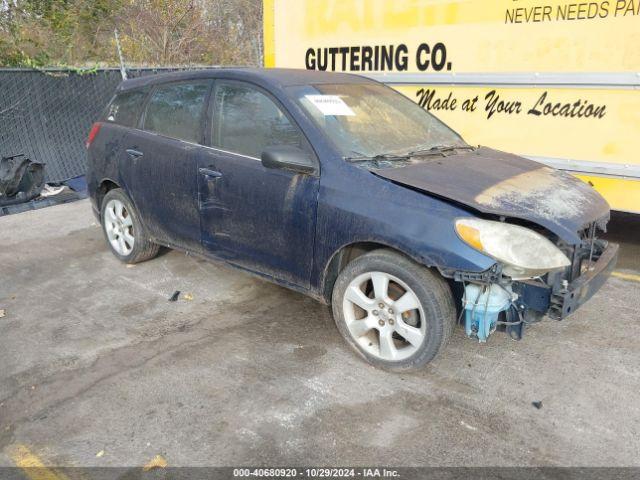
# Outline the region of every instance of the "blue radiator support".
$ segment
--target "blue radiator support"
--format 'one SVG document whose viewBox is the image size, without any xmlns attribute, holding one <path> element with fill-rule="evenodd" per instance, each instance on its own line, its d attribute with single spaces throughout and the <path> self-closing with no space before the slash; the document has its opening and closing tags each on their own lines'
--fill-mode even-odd
<svg viewBox="0 0 640 480">
<path fill-rule="evenodd" d="M 496 284 L 487 285 L 475 284 L 468 284 L 465 288 L 465 294 L 463 300 L 463 305 L 465 312 L 465 328 L 467 336 L 473 338 L 477 338 L 479 342 L 486 342 L 489 335 L 495 331 L 500 311 L 505 311 L 510 307 L 513 297 L 510 287 L 503 287 Z"/>
</svg>

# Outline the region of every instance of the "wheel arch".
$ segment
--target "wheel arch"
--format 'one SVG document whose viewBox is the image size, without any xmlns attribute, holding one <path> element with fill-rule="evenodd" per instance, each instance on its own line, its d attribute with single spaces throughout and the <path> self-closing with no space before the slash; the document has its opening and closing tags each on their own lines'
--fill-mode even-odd
<svg viewBox="0 0 640 480">
<path fill-rule="evenodd" d="M 113 180 L 109 178 L 104 178 L 100 183 L 96 191 L 96 205 L 98 209 L 98 212 L 101 212 L 102 206 L 102 202 L 105 195 L 111 190 L 122 187 L 119 184 Z"/>
<path fill-rule="evenodd" d="M 428 268 L 434 266 L 423 257 L 411 252 L 393 245 L 378 241 L 356 241 L 351 243 L 344 245 L 335 251 L 327 262 L 323 271 L 321 286 L 321 295 L 322 299 L 325 303 L 330 304 L 334 285 L 339 274 L 352 260 L 372 251 L 379 249 L 386 249 L 394 251 L 409 258 L 414 261 Z"/>
</svg>

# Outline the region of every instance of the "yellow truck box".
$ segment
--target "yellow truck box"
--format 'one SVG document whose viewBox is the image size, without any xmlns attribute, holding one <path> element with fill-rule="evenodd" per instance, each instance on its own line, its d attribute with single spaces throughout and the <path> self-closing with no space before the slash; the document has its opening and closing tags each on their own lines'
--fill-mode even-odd
<svg viewBox="0 0 640 480">
<path fill-rule="evenodd" d="M 365 75 L 389 84 L 447 122 L 471 144 L 481 144 L 519 154 L 573 173 L 599 190 L 615 210 L 640 213 L 640 0 L 601 0 L 595 1 L 531 0 L 264 0 L 264 34 L 265 66 L 347 71 Z"/>
</svg>

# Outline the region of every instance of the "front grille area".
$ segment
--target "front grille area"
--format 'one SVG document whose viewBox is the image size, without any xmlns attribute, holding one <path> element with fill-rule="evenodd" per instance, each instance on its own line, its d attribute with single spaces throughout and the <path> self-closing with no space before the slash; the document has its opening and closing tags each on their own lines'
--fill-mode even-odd
<svg viewBox="0 0 640 480">
<path fill-rule="evenodd" d="M 550 306 L 549 315 L 553 318 L 563 318 L 566 314 L 566 297 L 572 293 L 568 291 L 568 286 L 582 275 L 591 270 L 602 254 L 607 246 L 607 242 L 597 238 L 597 223 L 594 222 L 580 232 L 579 235 L 582 240 L 580 245 L 571 246 L 558 242 L 558 246 L 567 256 L 571 261 L 571 265 L 563 271 L 549 274 L 547 279 L 547 283 L 551 289 Z"/>
</svg>

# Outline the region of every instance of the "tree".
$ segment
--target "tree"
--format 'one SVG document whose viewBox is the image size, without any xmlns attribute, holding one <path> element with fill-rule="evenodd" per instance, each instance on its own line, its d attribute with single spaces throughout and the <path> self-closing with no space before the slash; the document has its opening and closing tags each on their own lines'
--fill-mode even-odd
<svg viewBox="0 0 640 480">
<path fill-rule="evenodd" d="M 113 32 L 118 27 L 125 61 L 131 66 L 143 65 L 154 66 L 177 65 L 245 64 L 258 65 L 262 63 L 262 0 L 0 0 L 0 66 L 94 65 L 116 66 L 118 62 Z"/>
<path fill-rule="evenodd" d="M 196 7 L 195 1 L 169 0 L 134 0 L 122 10 L 118 23 L 122 38 L 123 52 L 126 58 L 135 63 L 159 65 L 190 63 L 201 59 L 206 50 L 206 43 L 201 40 L 206 31 L 201 9 Z"/>
</svg>

